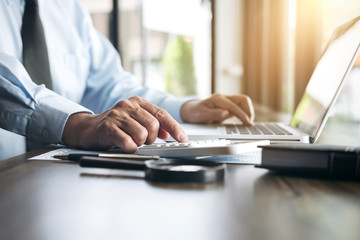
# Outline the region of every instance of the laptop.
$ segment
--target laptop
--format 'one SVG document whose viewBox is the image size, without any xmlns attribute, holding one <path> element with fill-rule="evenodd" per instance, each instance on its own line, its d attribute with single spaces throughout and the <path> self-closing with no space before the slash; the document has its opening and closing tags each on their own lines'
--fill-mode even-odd
<svg viewBox="0 0 360 240">
<path fill-rule="evenodd" d="M 190 141 L 213 139 L 249 140 L 269 140 L 273 143 L 314 143 L 319 136 L 327 120 L 329 113 L 337 98 L 347 76 L 351 70 L 356 59 L 359 53 L 360 37 L 360 16 L 342 25 L 336 29 L 316 66 L 302 98 L 295 111 L 289 124 L 274 122 L 256 122 L 253 126 L 249 127 L 239 124 L 214 124 L 210 125 L 196 124 L 181 124 L 187 133 Z"/>
</svg>

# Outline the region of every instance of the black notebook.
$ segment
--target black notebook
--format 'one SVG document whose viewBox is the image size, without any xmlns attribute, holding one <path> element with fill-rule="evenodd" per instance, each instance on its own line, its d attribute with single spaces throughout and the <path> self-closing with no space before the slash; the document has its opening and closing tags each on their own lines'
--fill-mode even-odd
<svg viewBox="0 0 360 240">
<path fill-rule="evenodd" d="M 257 166 L 257 167 L 286 172 L 299 173 L 306 173 L 317 174 L 320 176 L 325 176 L 344 179 L 360 179 L 360 147 L 356 146 L 340 146 L 332 145 L 310 144 L 276 144 L 262 147 L 262 157 L 261 164 Z"/>
</svg>

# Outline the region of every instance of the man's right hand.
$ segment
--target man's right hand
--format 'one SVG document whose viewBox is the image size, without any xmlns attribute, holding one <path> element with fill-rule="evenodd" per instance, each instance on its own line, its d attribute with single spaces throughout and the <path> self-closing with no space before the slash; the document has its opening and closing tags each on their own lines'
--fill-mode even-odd
<svg viewBox="0 0 360 240">
<path fill-rule="evenodd" d="M 118 102 L 115 106 L 100 114 L 95 115 L 84 113 L 76 113 L 71 115 L 68 119 L 63 132 L 62 141 L 67 145 L 71 147 L 78 147 L 86 149 L 108 149 L 118 147 L 127 152 L 135 152 L 138 146 L 145 144 L 152 144 L 157 138 L 166 139 L 171 135 L 176 140 L 180 142 L 187 142 L 187 137 L 185 132 L 182 128 L 170 115 L 167 111 L 156 106 L 139 97 L 135 96 L 123 101 Z"/>
</svg>

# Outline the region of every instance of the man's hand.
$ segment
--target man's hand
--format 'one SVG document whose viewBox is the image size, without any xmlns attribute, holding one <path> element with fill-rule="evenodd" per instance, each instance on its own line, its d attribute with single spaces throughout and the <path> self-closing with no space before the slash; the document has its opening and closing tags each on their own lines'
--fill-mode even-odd
<svg viewBox="0 0 360 240">
<path fill-rule="evenodd" d="M 193 123 L 210 123 L 221 122 L 233 116 L 239 118 L 244 124 L 248 125 L 252 125 L 255 115 L 253 106 L 251 100 L 248 96 L 242 95 L 226 96 L 218 94 L 213 94 L 210 98 L 200 101 L 191 101 L 184 103 L 181 109 L 181 116 L 184 122 Z"/>
<path fill-rule="evenodd" d="M 166 139 L 171 135 L 176 140 L 180 142 L 186 142 L 187 138 L 186 134 L 180 125 L 164 110 L 154 105 L 139 97 L 133 97 L 126 100 L 120 101 L 113 107 L 102 113 L 97 115 L 93 115 L 85 113 L 77 113 L 70 116 L 65 126 L 62 139 L 65 144 L 72 147 L 79 147 L 87 149 L 108 149 L 118 147 L 127 152 L 135 152 L 138 146 L 145 144 L 152 144 L 157 138 Z"/>
</svg>

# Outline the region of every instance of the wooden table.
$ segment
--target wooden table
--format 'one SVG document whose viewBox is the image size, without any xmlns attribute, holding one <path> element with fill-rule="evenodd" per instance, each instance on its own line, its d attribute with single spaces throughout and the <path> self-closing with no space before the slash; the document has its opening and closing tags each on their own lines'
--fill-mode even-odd
<svg viewBox="0 0 360 240">
<path fill-rule="evenodd" d="M 28 157 L 39 154 L 41 151 L 36 151 L 0 162 L 0 239 L 52 240 L 89 239 L 260 239 L 268 240 L 291 239 L 347 239 L 360 239 L 360 183 L 290 176 L 276 174 L 248 165 L 228 165 L 224 184 L 198 186 L 183 186 L 152 184 L 143 180 L 142 172 L 128 172 L 117 170 L 91 169 L 82 168 L 72 163 L 37 161 L 26 161 Z"/>
</svg>

